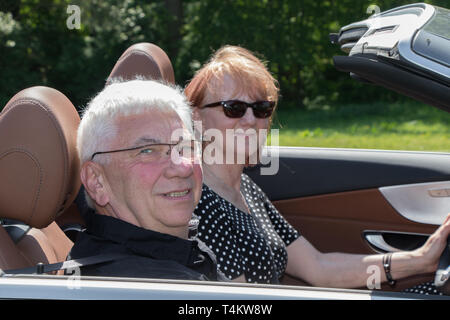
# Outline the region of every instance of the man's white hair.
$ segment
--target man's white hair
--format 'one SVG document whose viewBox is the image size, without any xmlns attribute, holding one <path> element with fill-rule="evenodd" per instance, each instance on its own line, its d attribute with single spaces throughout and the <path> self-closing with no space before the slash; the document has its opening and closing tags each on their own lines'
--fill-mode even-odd
<svg viewBox="0 0 450 320">
<path fill-rule="evenodd" d="M 175 111 L 183 122 L 187 129 L 192 133 L 192 111 L 181 89 L 182 88 L 152 80 L 142 80 L 138 79 L 124 82 L 113 82 L 107 86 L 91 100 L 83 112 L 77 135 L 77 144 L 78 152 L 81 164 L 90 160 L 94 153 L 100 151 L 105 151 L 105 147 L 117 136 L 116 119 L 121 116 L 138 115 L 157 110 L 169 113 Z"/>
<path fill-rule="evenodd" d="M 106 151 L 108 147 L 118 134 L 116 124 L 118 118 L 124 116 L 144 114 L 156 110 L 168 113 L 175 111 L 192 135 L 193 130 L 192 123 L 192 111 L 187 100 L 182 91 L 179 87 L 152 80 L 145 80 L 139 79 L 122 82 L 119 78 L 107 86 L 90 101 L 83 112 L 77 135 L 77 147 L 81 165 L 90 160 L 93 154 L 100 151 Z M 98 157 L 97 162 L 105 164 L 108 160 L 108 156 L 104 157 Z M 86 192 L 86 198 L 89 206 L 93 207 L 92 201 Z"/>
</svg>

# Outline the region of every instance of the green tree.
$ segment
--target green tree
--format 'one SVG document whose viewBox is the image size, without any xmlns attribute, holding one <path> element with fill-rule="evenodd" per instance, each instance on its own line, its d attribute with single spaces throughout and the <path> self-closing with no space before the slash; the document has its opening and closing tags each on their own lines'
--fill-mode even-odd
<svg viewBox="0 0 450 320">
<path fill-rule="evenodd" d="M 118 58 L 126 48 L 135 43 L 144 41 L 155 43 L 167 52 L 173 64 L 177 83 L 183 86 L 214 51 L 226 44 L 240 45 L 253 51 L 266 61 L 269 68 L 280 83 L 283 107 L 308 108 L 321 107 L 337 103 L 403 100 L 399 94 L 351 80 L 347 74 L 337 71 L 332 64 L 332 56 L 345 54 L 329 42 L 329 33 L 336 32 L 344 25 L 370 17 L 366 8 L 375 3 L 382 11 L 411 2 L 404 0 L 322 0 L 263 0 L 259 1 L 241 0 L 89 0 L 0 0 L 0 108 L 18 91 L 33 85 L 44 85 L 56 88 L 68 96 L 77 107 L 82 107 L 101 88 Z M 66 24 L 68 5 L 78 5 L 81 9 L 81 24 L 79 29 L 69 29 Z M 426 2 L 449 8 L 450 0 L 434 0 Z"/>
<path fill-rule="evenodd" d="M 104 84 L 106 79 L 122 52 L 133 43 L 145 41 L 156 43 L 166 51 L 169 41 L 168 28 L 169 16 L 163 0 L 150 2 L 142 0 L 111 1 L 31 0 L 22 0 L 13 4 L 9 2 L 0 3 L 0 66 L 2 73 L 0 80 L 0 102 L 2 106 L 17 92 L 27 87 L 41 85 L 53 87 L 66 94 L 77 107 L 82 107 Z M 80 6 L 81 12 L 81 24 L 79 29 L 68 29 L 66 22 L 69 16 L 67 10 L 68 4 Z M 5 11 L 13 9 L 14 13 Z"/>
<path fill-rule="evenodd" d="M 367 9 L 374 1 L 334 0 L 319 1 L 309 0 L 291 0 L 277 1 L 211 0 L 209 1 L 190 1 L 185 3 L 186 20 L 183 31 L 183 44 L 176 62 L 176 69 L 179 81 L 185 83 L 213 51 L 226 44 L 240 45 L 264 56 L 271 71 L 280 83 L 282 98 L 284 107 L 313 107 L 338 102 L 361 102 L 379 100 L 399 100 L 400 96 L 387 90 L 349 80 L 349 75 L 337 71 L 332 64 L 332 55 L 342 55 L 338 47 L 329 43 L 329 33 L 336 32 L 344 25 L 368 18 Z M 375 2 L 382 11 L 411 2 L 399 0 L 383 0 Z M 437 5 L 448 6 L 450 1 L 435 1 Z"/>
</svg>

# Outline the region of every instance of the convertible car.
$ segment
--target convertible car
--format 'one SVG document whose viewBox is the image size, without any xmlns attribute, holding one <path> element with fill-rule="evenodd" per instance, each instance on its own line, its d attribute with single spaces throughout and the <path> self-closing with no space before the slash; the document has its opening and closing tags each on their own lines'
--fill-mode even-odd
<svg viewBox="0 0 450 320">
<path fill-rule="evenodd" d="M 78 233 L 84 230 L 82 193 L 79 177 L 79 163 L 76 151 L 76 131 L 80 118 L 70 100 L 56 89 L 44 87 L 32 87 L 17 93 L 8 103 L 0 114 L 0 135 L 7 138 L 0 142 L 0 216 L 3 222 L 0 231 L 0 298 L 53 299 L 209 299 L 226 300 L 305 299 L 444 299 L 449 296 L 424 295 L 428 292 L 404 293 L 404 289 L 427 282 L 443 285 L 448 276 L 448 257 L 442 256 L 439 273 L 412 277 L 398 281 L 394 288 L 383 284 L 376 291 L 365 288 L 350 290 L 312 287 L 303 281 L 285 276 L 280 285 L 264 285 L 148 279 L 91 277 L 80 276 L 75 267 L 84 261 L 64 261 Z M 434 232 L 450 211 L 450 153 L 289 147 L 268 147 L 270 154 L 278 154 L 279 166 L 277 173 L 272 175 L 261 174 L 264 165 L 253 167 L 246 171 L 266 193 L 286 219 L 322 252 L 340 252 L 371 254 L 414 249 L 422 245 L 430 234 Z M 377 14 L 366 20 L 345 26 L 336 34 L 331 35 L 331 41 L 340 46 L 347 55 L 333 57 L 335 66 L 355 79 L 396 91 L 441 109 L 443 113 L 450 112 L 450 10 L 424 4 L 412 4 Z M 129 80 L 139 75 L 175 82 L 174 73 L 168 56 L 155 44 L 139 43 L 128 48 L 118 60 L 108 79 L 119 76 Z"/>
</svg>

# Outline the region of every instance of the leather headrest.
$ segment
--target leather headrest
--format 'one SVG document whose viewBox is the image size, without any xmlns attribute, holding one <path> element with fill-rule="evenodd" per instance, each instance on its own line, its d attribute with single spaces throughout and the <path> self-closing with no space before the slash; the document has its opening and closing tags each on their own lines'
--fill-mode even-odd
<svg viewBox="0 0 450 320">
<path fill-rule="evenodd" d="M 57 216 L 69 207 L 78 193 L 80 186 L 79 170 L 80 166 L 76 148 L 77 129 L 80 122 L 80 118 L 75 108 L 65 95 L 54 89 L 46 87 L 32 87 L 19 92 L 11 99 L 0 114 L 0 217 L 18 220 L 37 228 L 45 227 L 55 220 Z"/>
<path fill-rule="evenodd" d="M 107 80 L 107 85 L 111 79 L 119 77 L 125 80 L 132 80 L 136 78 L 136 76 L 143 76 L 147 78 L 158 80 L 162 79 L 169 83 L 174 84 L 175 80 L 173 68 L 169 58 L 165 52 L 159 47 L 150 43 L 139 43 L 131 46 L 123 53 L 115 65 Z"/>
</svg>

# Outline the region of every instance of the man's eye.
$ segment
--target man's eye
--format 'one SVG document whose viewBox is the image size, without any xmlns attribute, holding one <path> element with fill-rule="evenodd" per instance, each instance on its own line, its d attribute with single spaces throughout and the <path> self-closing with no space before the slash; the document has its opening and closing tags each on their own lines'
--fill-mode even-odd
<svg viewBox="0 0 450 320">
<path fill-rule="evenodd" d="M 149 147 L 141 149 L 140 148 L 139 154 L 145 155 L 154 153 L 155 152 L 154 148 L 147 148 Z"/>
</svg>

